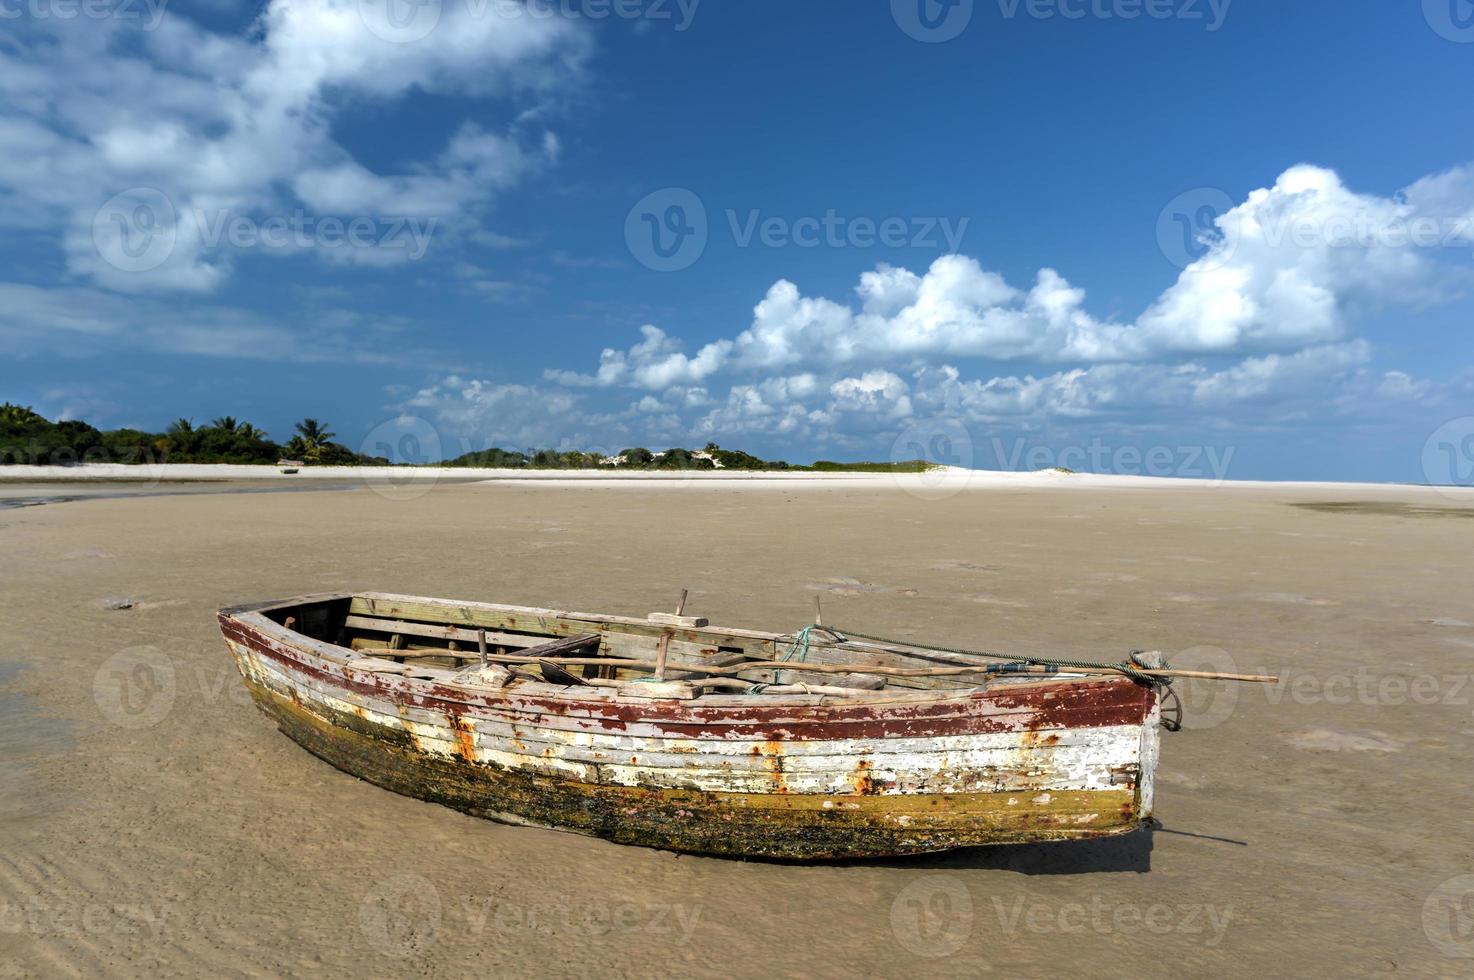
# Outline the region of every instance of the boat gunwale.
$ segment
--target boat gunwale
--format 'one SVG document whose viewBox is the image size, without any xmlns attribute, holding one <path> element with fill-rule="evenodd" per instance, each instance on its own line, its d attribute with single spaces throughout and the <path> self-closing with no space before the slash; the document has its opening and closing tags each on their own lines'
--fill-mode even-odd
<svg viewBox="0 0 1474 980">
<path fill-rule="evenodd" d="M 713 708 L 868 708 L 934 706 L 950 701 L 962 704 L 1003 693 L 1025 697 L 1076 686 L 1107 687 L 1134 682 L 1121 675 L 1064 675 L 1035 680 L 1009 678 L 1005 684 L 909 692 L 887 691 L 860 691 L 848 696 L 789 694 L 705 694 L 691 701 L 632 696 L 616 688 L 559 685 L 520 677 L 515 689 L 457 679 L 458 670 L 428 665 L 414 665 L 404 672 L 371 671 L 354 665 L 361 659 L 386 664 L 393 662 L 308 636 L 268 617 L 267 612 L 305 605 L 358 598 L 435 604 L 610 626 L 636 626 L 647 629 L 665 626 L 646 619 L 485 602 L 367 591 L 310 593 L 282 599 L 239 604 L 218 610 L 219 620 L 227 621 L 341 669 L 372 675 L 375 685 L 403 686 L 412 690 L 421 683 L 496 699 L 528 698 L 564 702 L 572 709 L 581 703 L 596 705 L 646 706 L 658 717 L 658 707 L 677 704 Z M 778 643 L 791 634 L 711 626 L 697 628 L 665 627 L 682 633 L 724 636 Z"/>
</svg>

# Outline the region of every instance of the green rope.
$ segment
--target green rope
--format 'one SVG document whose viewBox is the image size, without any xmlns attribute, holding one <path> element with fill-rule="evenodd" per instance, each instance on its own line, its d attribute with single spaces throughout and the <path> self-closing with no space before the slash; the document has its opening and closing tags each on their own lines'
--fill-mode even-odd
<svg viewBox="0 0 1474 980">
<path fill-rule="evenodd" d="M 811 630 L 824 628 L 817 625 L 811 625 L 803 628 L 795 634 L 794 639 L 783 654 L 778 659 L 784 662 L 793 661 L 796 655 L 798 663 L 806 662 L 809 651 Z M 774 672 L 773 684 L 781 684 L 781 668 Z"/>
</svg>

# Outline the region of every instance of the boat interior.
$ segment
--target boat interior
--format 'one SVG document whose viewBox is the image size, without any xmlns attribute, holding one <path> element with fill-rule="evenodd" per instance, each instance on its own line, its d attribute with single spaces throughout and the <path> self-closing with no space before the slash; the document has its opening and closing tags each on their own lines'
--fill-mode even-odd
<svg viewBox="0 0 1474 980">
<path fill-rule="evenodd" d="M 863 642 L 814 624 L 791 634 L 711 627 L 704 618 L 657 613 L 637 618 L 372 593 L 301 597 L 227 612 L 255 612 L 298 634 L 354 652 L 377 663 L 408 665 L 467 676 L 489 670 L 505 676 L 504 683 L 519 679 L 569 686 L 660 688 L 688 686 L 697 694 L 870 694 L 884 690 L 940 693 L 970 690 L 1000 680 L 1041 680 L 1040 676 L 1012 676 L 996 662 L 958 652 Z"/>
</svg>

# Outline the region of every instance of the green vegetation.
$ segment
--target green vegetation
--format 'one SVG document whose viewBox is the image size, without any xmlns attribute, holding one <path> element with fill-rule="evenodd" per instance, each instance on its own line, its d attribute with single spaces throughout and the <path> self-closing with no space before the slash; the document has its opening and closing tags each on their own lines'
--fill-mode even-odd
<svg viewBox="0 0 1474 980">
<path fill-rule="evenodd" d="M 84 422 L 74 420 L 51 422 L 27 407 L 6 403 L 0 406 L 0 464 L 67 465 L 77 463 L 197 463 L 272 464 L 284 456 L 310 464 L 337 465 L 387 464 L 388 460 L 362 456 L 331 440 L 333 433 L 315 419 L 307 419 L 297 425 L 298 434 L 284 446 L 269 439 L 263 430 L 225 415 L 208 424 L 197 428 L 190 419 L 179 418 L 160 434 L 131 429 L 101 431 Z"/>
<path fill-rule="evenodd" d="M 795 469 L 822 472 L 907 473 L 923 473 L 935 468 L 935 465 L 922 460 L 912 460 L 895 462 L 864 462 L 844 463 L 828 461 L 817 461 L 809 467 L 791 467 Z"/>
<path fill-rule="evenodd" d="M 274 464 L 280 459 L 291 459 L 307 465 L 390 465 L 390 460 L 355 453 L 337 442 L 326 422 L 309 417 L 296 424 L 293 437 L 284 444 L 273 442 L 262 429 L 228 415 L 216 418 L 207 425 L 196 427 L 191 419 L 179 418 L 160 434 L 131 429 L 101 431 L 82 421 L 51 422 L 27 407 L 0 403 L 0 464 L 68 465 L 75 463 L 195 463 Z M 642 447 L 627 448 L 613 459 L 591 452 L 528 449 L 524 452 L 494 448 L 467 453 L 438 465 L 461 468 L 532 469 L 708 470 L 897 473 L 919 473 L 932 467 L 923 461 L 842 463 L 823 460 L 807 466 L 766 459 L 709 443 L 701 451 L 675 447 L 657 453 Z"/>
<path fill-rule="evenodd" d="M 789 463 L 781 460 L 766 460 L 742 451 L 723 449 L 715 443 L 709 443 L 700 451 L 675 447 L 656 453 L 642 447 L 626 448 L 610 459 L 593 453 L 528 450 L 524 453 L 496 448 L 464 454 L 441 465 L 455 467 L 554 469 L 685 470 L 714 470 L 820 472 L 921 473 L 934 468 L 932 464 L 919 460 L 895 462 L 864 462 L 850 463 L 819 461 L 810 466 Z"/>
</svg>

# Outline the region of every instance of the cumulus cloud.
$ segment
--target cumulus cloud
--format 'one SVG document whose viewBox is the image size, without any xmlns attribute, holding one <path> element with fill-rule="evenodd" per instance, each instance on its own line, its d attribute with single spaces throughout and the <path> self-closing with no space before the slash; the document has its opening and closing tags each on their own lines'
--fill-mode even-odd
<svg viewBox="0 0 1474 980">
<path fill-rule="evenodd" d="M 602 352 L 598 371 L 593 376 L 565 370 L 550 369 L 546 373 L 547 378 L 571 386 L 600 386 L 624 385 L 659 390 L 677 386 L 696 386 L 724 366 L 731 344 L 722 342 L 705 346 L 693 357 L 683 354 L 681 343 L 653 325 L 645 325 L 641 329 L 644 340 L 625 351 L 607 348 Z"/>
<path fill-rule="evenodd" d="M 212 291 L 230 276 L 231 252 L 206 227 L 224 215 L 260 220 L 305 209 L 313 217 L 418 217 L 475 226 L 481 209 L 497 193 L 557 156 L 557 138 L 513 121 L 500 131 L 468 120 L 442 148 L 426 147 L 422 160 L 401 173 L 375 173 L 333 137 L 333 120 L 346 108 L 367 101 L 388 105 L 411 91 L 537 101 L 575 74 L 587 48 L 586 34 L 568 19 L 500 16 L 493 5 L 444 0 L 437 28 L 411 43 L 396 43 L 389 25 L 372 23 L 377 6 L 350 0 L 270 0 L 250 36 L 225 37 L 171 12 L 150 32 L 126 18 L 17 20 L 6 26 L 15 36 L 0 52 L 0 147 L 13 164 L 0 173 L 0 224 L 37 233 L 60 225 L 69 270 L 114 289 Z M 167 241 L 167 254 L 136 261 L 141 241 Z"/>
<path fill-rule="evenodd" d="M 1042 269 L 1027 289 L 1016 288 L 969 256 L 949 255 L 939 258 L 922 274 L 884 264 L 860 276 L 857 305 L 803 295 L 792 281 L 778 280 L 756 306 L 750 326 L 734 337 L 708 343 L 693 360 L 674 353 L 680 347 L 652 325 L 643 328 L 647 340 L 626 352 L 606 349 L 601 360 L 600 383 L 658 387 L 667 382 L 663 371 L 631 369 L 649 363 L 706 378 L 724 369 L 764 372 L 809 365 L 841 370 L 853 364 L 886 364 L 905 359 L 963 358 L 1064 363 L 1138 362 L 1206 354 L 1228 355 L 1288 352 L 1347 339 L 1349 312 L 1375 306 L 1417 306 L 1443 297 L 1452 274 L 1437 250 L 1474 244 L 1474 168 L 1462 168 L 1419 181 L 1391 198 L 1353 192 L 1329 169 L 1299 165 L 1218 218 L 1208 250 L 1132 323 L 1100 319 L 1086 310 L 1086 294 L 1053 268 Z"/>
<path fill-rule="evenodd" d="M 455 439 L 463 440 L 467 448 L 477 450 L 498 446 L 508 448 L 561 446 L 584 437 L 583 426 L 588 423 L 581 400 L 574 392 L 512 383 L 506 384 L 451 375 L 421 389 L 403 403 L 404 411 L 434 418 L 443 445 L 451 445 Z"/>
</svg>

